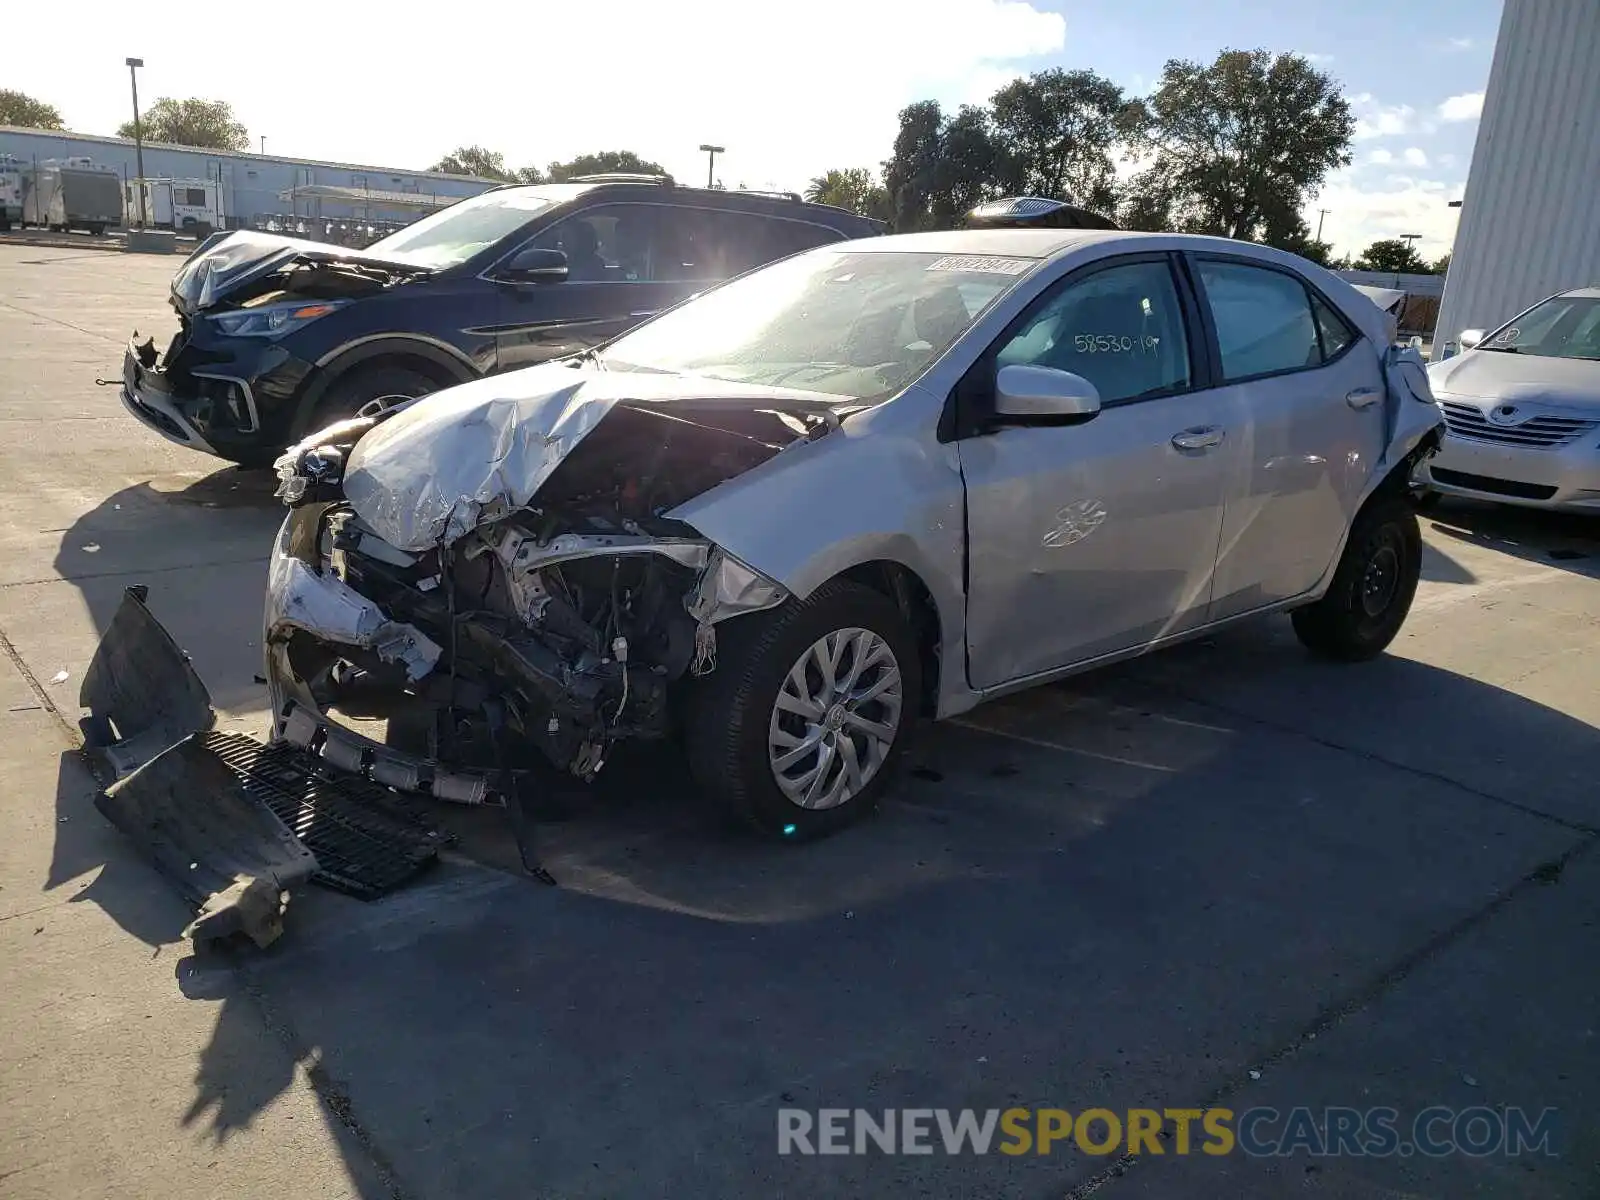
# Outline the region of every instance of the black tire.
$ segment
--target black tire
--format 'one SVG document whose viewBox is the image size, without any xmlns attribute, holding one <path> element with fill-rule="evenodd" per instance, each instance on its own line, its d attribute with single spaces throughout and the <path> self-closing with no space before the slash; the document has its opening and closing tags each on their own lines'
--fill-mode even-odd
<svg viewBox="0 0 1600 1200">
<path fill-rule="evenodd" d="M 303 427 L 292 435 L 295 441 L 335 423 L 354 416 L 367 402 L 387 396 L 419 397 L 440 389 L 441 383 L 431 375 L 404 364 L 379 362 L 357 367 L 334 380 L 309 415 Z"/>
<path fill-rule="evenodd" d="M 1389 493 L 1373 498 L 1357 517 L 1327 593 L 1322 599 L 1291 614 L 1294 629 L 1301 643 L 1320 657 L 1347 662 L 1363 661 L 1381 654 L 1399 632 L 1411 605 L 1421 573 L 1421 536 L 1413 504 L 1405 493 Z"/>
<path fill-rule="evenodd" d="M 757 831 L 785 841 L 802 841 L 831 834 L 872 811 L 895 779 L 912 735 L 921 699 L 921 668 L 915 636 L 892 599 L 861 584 L 835 579 L 817 589 L 809 598 L 766 612 L 736 617 L 718 625 L 717 669 L 689 689 L 684 742 L 692 774 L 700 788 L 725 811 Z M 901 679 L 899 716 L 881 766 L 857 793 L 833 808 L 808 809 L 789 799 L 777 784 L 769 757 L 767 730 L 784 678 L 816 642 L 833 632 L 851 628 L 865 629 L 881 638 L 891 651 Z"/>
</svg>

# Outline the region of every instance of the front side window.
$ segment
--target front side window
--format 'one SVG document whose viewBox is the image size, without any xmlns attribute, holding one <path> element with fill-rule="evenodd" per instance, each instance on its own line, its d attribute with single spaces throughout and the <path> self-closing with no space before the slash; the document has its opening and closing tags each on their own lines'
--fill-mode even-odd
<svg viewBox="0 0 1600 1200">
<path fill-rule="evenodd" d="M 1131 263 L 1099 271 L 1087 278 L 1068 283 L 1042 305 L 997 352 L 997 367 L 1016 364 L 1049 367 L 1074 373 L 1094 383 L 1103 403 L 1138 399 L 1185 390 L 1191 385 L 1188 342 L 1178 293 L 1167 262 Z"/>
<path fill-rule="evenodd" d="M 1199 271 L 1215 324 L 1224 380 L 1231 382 L 1258 376 L 1319 366 L 1324 359 L 1307 289 L 1296 277 L 1285 273 L 1239 263 L 1201 260 Z"/>
<path fill-rule="evenodd" d="M 420 266 L 443 269 L 461 264 L 504 239 L 554 203 L 552 199 L 521 189 L 493 190 L 459 202 L 426 217 L 372 244 L 369 248 L 372 252 L 412 262 Z"/>
<path fill-rule="evenodd" d="M 897 393 L 950 348 L 989 305 L 1014 285 L 1035 263 L 1028 258 L 905 252 L 853 252 L 825 247 L 778 262 L 717 288 L 618 339 L 604 353 L 608 369 L 679 372 L 739 382 L 803 388 L 872 403 Z"/>
<path fill-rule="evenodd" d="M 618 205 L 597 206 L 565 218 L 540 233 L 531 243 L 532 247 L 559 250 L 567 256 L 568 282 L 640 282 L 659 277 L 660 240 L 657 208 L 649 205 Z"/>
<path fill-rule="evenodd" d="M 1600 359 L 1600 298 L 1563 296 L 1546 300 L 1497 331 L 1483 343 L 1482 349 L 1539 356 L 1585 359 Z"/>
</svg>

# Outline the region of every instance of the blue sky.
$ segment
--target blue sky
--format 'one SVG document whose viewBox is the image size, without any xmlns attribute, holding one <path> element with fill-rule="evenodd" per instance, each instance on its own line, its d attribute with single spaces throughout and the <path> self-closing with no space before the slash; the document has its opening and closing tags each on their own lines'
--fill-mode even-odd
<svg viewBox="0 0 1600 1200">
<path fill-rule="evenodd" d="M 9 54 L 0 81 L 55 104 L 75 131 L 109 133 L 130 114 L 125 55 L 142 55 L 141 96 L 200 96 L 229 100 L 252 134 L 278 153 L 384 166 L 424 167 L 455 145 L 476 142 L 504 152 L 511 165 L 540 164 L 600 148 L 631 148 L 691 180 L 703 173 L 702 141 L 729 147 L 718 172 L 730 186 L 797 188 L 830 166 L 874 166 L 887 156 L 900 106 L 929 96 L 953 104 L 983 100 L 1008 79 L 1046 66 L 1091 67 L 1136 93 L 1148 90 L 1168 58 L 1212 59 L 1222 48 L 1264 48 L 1309 54 L 1342 82 L 1362 121 L 1353 166 L 1332 178 L 1315 208 L 1330 208 L 1323 234 L 1341 249 L 1357 250 L 1374 238 L 1416 231 L 1430 257 L 1447 248 L 1470 155 L 1500 10 L 1499 0 L 1340 0 L 1335 4 L 1256 0 L 811 0 L 795 5 L 766 0 L 464 0 L 425 6 L 391 0 L 379 22 L 371 5 L 328 5 L 316 11 L 311 54 L 298 25 L 256 5 L 213 5 L 202 20 L 127 24 L 125 3 L 79 0 L 69 46 L 49 6 L 19 5 L 5 17 Z"/>
</svg>

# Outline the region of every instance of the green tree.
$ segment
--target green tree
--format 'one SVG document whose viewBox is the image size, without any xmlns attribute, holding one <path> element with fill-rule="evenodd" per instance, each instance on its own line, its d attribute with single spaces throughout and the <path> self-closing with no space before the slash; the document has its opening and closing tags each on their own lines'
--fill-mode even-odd
<svg viewBox="0 0 1600 1200">
<path fill-rule="evenodd" d="M 1314 239 L 1306 222 L 1297 212 L 1282 212 L 1267 218 L 1262 239 L 1267 244 L 1301 256 L 1324 267 L 1331 267 L 1333 248 L 1331 244 Z"/>
<path fill-rule="evenodd" d="M 954 117 L 945 117 L 937 101 L 922 101 L 903 109 L 891 158 L 884 165 L 884 182 L 894 228 L 898 231 L 956 228 L 973 206 L 999 194 L 997 179 L 999 156 L 987 109 L 977 106 L 963 106 Z"/>
<path fill-rule="evenodd" d="M 609 151 L 580 155 L 566 162 L 554 162 L 549 165 L 547 173 L 550 182 L 560 182 L 582 175 L 617 173 L 666 175 L 666 171 L 660 164 L 643 159 L 631 151 Z"/>
<path fill-rule="evenodd" d="M 1388 273 L 1428 273 L 1430 268 L 1408 241 L 1400 239 L 1382 239 L 1373 242 L 1364 250 L 1353 266 L 1357 269 Z"/>
<path fill-rule="evenodd" d="M 249 141 L 246 126 L 237 120 L 228 102 L 192 98 L 180 100 L 164 97 L 157 100 L 140 118 L 142 137 L 147 140 L 210 149 L 241 151 L 248 149 Z M 132 139 L 135 135 L 134 122 L 128 121 L 118 128 L 117 136 Z"/>
<path fill-rule="evenodd" d="M 1355 122 L 1336 82 L 1298 55 L 1226 49 L 1209 65 L 1171 59 L 1152 95 L 1127 107 L 1122 128 L 1135 152 L 1152 156 L 1152 165 L 1135 182 L 1166 201 L 1175 224 L 1182 229 L 1248 239 L 1260 239 L 1268 222 L 1285 212 L 1297 212 L 1314 195 L 1329 171 L 1348 164 Z"/>
<path fill-rule="evenodd" d="M 19 91 L 0 88 L 0 124 L 48 130 L 59 130 L 63 128 L 62 116 L 55 107 Z"/>
<path fill-rule="evenodd" d="M 1449 269 L 1452 257 L 1452 252 L 1448 251 L 1433 263 L 1430 269 L 1431 273 L 1441 275 L 1446 275 Z"/>
<path fill-rule="evenodd" d="M 804 198 L 811 202 L 831 205 L 878 219 L 888 219 L 890 214 L 886 190 L 870 170 L 862 168 L 832 169 L 811 180 L 804 191 Z"/>
<path fill-rule="evenodd" d="M 446 155 L 427 169 L 444 173 L 494 179 L 510 182 L 517 177 L 506 167 L 503 154 L 475 145 L 459 147 Z"/>
<path fill-rule="evenodd" d="M 890 200 L 893 227 L 898 233 L 933 228 L 931 207 L 937 166 L 941 151 L 941 135 L 944 122 L 941 108 L 936 100 L 913 103 L 900 111 L 899 126 L 890 157 L 883 165 L 883 178 Z"/>
<path fill-rule="evenodd" d="M 1005 85 L 991 99 L 990 112 L 1001 194 L 1062 198 L 1097 212 L 1113 213 L 1117 200 L 1112 153 L 1119 139 L 1119 122 L 1125 103 L 1121 87 L 1090 70 L 1066 71 L 1058 68 L 1039 72 Z"/>
</svg>

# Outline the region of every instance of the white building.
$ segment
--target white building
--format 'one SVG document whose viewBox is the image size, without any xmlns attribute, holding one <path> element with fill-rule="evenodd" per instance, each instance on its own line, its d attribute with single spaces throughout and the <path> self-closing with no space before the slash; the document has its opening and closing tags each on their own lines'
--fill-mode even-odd
<svg viewBox="0 0 1600 1200">
<path fill-rule="evenodd" d="M 1544 297 L 1576 287 L 1600 284 L 1600 0 L 1505 0 L 1436 335 L 1440 342 L 1457 339 L 1462 328 L 1494 328 Z"/>
<path fill-rule="evenodd" d="M 146 141 L 143 148 L 144 176 L 149 179 L 216 179 L 224 227 L 251 227 L 267 217 L 389 222 L 406 221 L 494 185 L 497 181 L 425 171 L 403 170 L 258 154 L 200 149 Z M 126 183 L 138 177 L 136 149 L 132 140 L 0 125 L 0 156 L 11 154 L 24 165 L 47 160 L 86 156 L 95 163 L 116 169 Z"/>
</svg>

